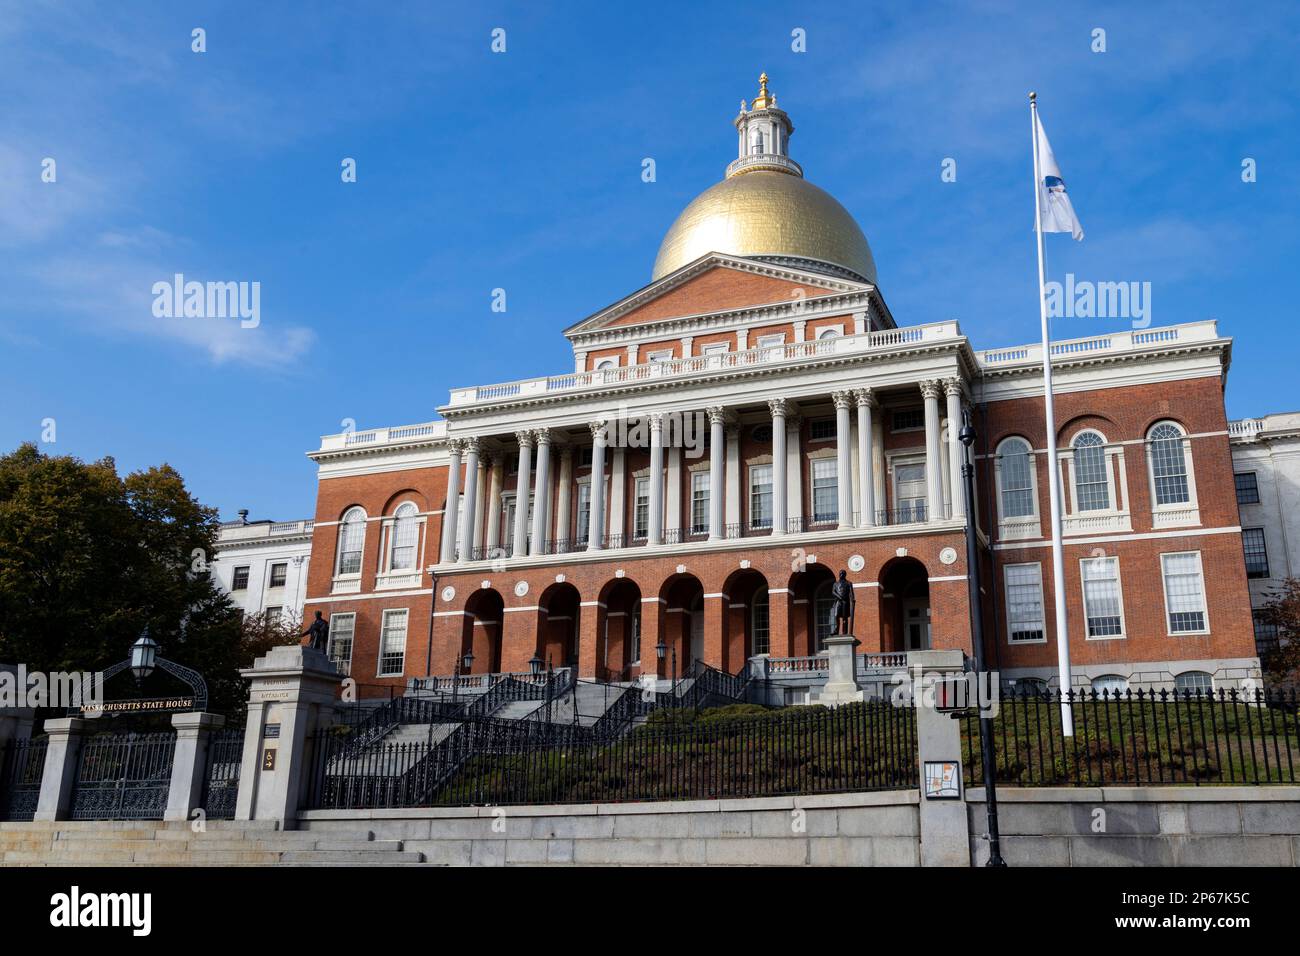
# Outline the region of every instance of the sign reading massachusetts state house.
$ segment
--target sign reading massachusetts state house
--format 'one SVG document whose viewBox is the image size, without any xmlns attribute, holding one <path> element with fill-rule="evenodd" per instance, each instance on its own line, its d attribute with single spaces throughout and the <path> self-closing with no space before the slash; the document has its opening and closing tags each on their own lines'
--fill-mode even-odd
<svg viewBox="0 0 1300 956">
<path fill-rule="evenodd" d="M 108 701 L 96 704 L 83 704 L 77 709 L 80 716 L 98 716 L 106 714 L 131 713 L 176 713 L 196 710 L 196 699 L 192 696 L 148 698 Z"/>
</svg>

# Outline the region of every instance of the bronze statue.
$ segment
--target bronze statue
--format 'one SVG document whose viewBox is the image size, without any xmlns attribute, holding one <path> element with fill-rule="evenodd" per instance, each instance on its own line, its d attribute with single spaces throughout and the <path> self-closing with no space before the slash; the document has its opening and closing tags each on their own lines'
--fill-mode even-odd
<svg viewBox="0 0 1300 956">
<path fill-rule="evenodd" d="M 328 623 L 323 617 L 321 611 L 317 610 L 315 614 L 315 618 L 307 630 L 300 637 L 311 636 L 310 647 L 328 653 L 328 635 L 329 627 Z"/>
<path fill-rule="evenodd" d="M 851 623 L 855 602 L 852 584 L 847 581 L 846 571 L 841 570 L 837 581 L 834 582 L 831 589 L 832 605 L 831 611 L 834 622 L 834 631 L 835 635 L 844 634 L 851 634 Z"/>
</svg>

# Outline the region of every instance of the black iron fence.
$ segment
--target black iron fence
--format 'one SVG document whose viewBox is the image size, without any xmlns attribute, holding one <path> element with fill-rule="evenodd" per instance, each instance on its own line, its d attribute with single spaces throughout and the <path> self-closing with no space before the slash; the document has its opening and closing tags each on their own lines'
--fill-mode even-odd
<svg viewBox="0 0 1300 956">
<path fill-rule="evenodd" d="M 73 796 L 71 820 L 153 820 L 162 818 L 167 803 L 177 733 L 173 731 L 156 733 L 127 733 L 105 734 L 88 739 L 82 746 Z"/>
<path fill-rule="evenodd" d="M 33 739 L 15 739 L 8 742 L 6 746 L 0 749 L 0 820 L 11 821 L 32 821 L 38 802 L 48 743 L 48 738 L 40 737 Z"/>
<path fill-rule="evenodd" d="M 212 734 L 209 741 L 203 808 L 208 819 L 234 819 L 235 810 L 241 772 L 245 734 L 244 727 L 225 728 Z"/>
<path fill-rule="evenodd" d="M 1300 694 L 1292 692 L 1172 691 L 1071 692 L 1066 696 L 1073 713 L 1074 735 L 1066 738 L 1062 732 L 1061 695 L 1055 691 L 1019 690 L 1001 695 L 998 715 L 992 720 L 997 782 L 1017 786 L 1086 786 L 1170 784 L 1292 784 L 1300 782 Z M 983 784 L 977 715 L 962 717 L 967 786 Z"/>
<path fill-rule="evenodd" d="M 610 802 L 754 797 L 910 788 L 917 786 L 914 710 L 876 701 L 833 709 L 797 709 L 756 717 L 711 719 L 686 709 L 675 710 L 627 735 L 608 740 L 587 727 L 527 721 L 467 720 L 442 739 L 377 746 L 359 754 L 348 752 L 339 737 L 324 732 L 316 739 L 316 760 L 309 805 L 314 809 Z"/>
</svg>

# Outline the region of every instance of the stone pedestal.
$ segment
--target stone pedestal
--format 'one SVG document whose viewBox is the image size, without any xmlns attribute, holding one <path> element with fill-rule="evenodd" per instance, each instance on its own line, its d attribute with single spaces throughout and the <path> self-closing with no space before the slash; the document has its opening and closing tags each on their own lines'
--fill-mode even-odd
<svg viewBox="0 0 1300 956">
<path fill-rule="evenodd" d="M 203 712 L 174 714 L 171 720 L 177 734 L 167 807 L 164 812 L 164 820 L 188 820 L 193 809 L 201 806 L 206 780 L 210 734 L 224 726 L 225 716 Z"/>
<path fill-rule="evenodd" d="M 281 645 L 255 661 L 254 666 L 240 673 L 251 681 L 239 790 L 235 816 L 237 820 L 277 820 L 287 827 L 296 819 L 310 776 L 314 733 L 331 722 L 342 678 L 324 652 L 309 647 Z"/>
<path fill-rule="evenodd" d="M 971 865 L 969 834 L 959 720 L 952 714 L 938 712 L 932 705 L 933 693 L 926 695 L 926 683 L 965 670 L 965 656 L 961 650 L 910 651 L 907 656 L 912 688 L 912 703 L 916 711 L 916 728 L 921 794 L 919 810 L 922 866 L 955 866 L 966 867 Z M 934 799 L 926 796 L 926 763 L 955 763 L 959 796 L 955 799 Z"/>
<path fill-rule="evenodd" d="M 45 721 L 44 728 L 49 737 L 40 793 L 34 817 L 35 821 L 65 820 L 70 810 L 83 738 L 93 725 L 93 721 L 80 718 L 60 718 Z"/>
<path fill-rule="evenodd" d="M 828 679 L 813 703 L 833 706 L 841 704 L 863 701 L 865 696 L 857 681 L 855 648 L 862 643 L 851 635 L 835 634 L 824 639 L 822 655 L 828 658 Z"/>
</svg>

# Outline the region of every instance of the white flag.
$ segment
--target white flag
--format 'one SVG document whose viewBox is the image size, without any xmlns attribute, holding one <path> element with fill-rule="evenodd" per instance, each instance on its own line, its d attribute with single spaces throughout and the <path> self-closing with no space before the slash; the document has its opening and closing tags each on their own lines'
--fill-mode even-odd
<svg viewBox="0 0 1300 956">
<path fill-rule="evenodd" d="M 1069 232 L 1076 241 L 1083 240 L 1084 233 L 1067 193 L 1065 184 L 1040 119 L 1037 124 L 1037 143 L 1039 166 L 1038 194 L 1042 232 Z"/>
</svg>

